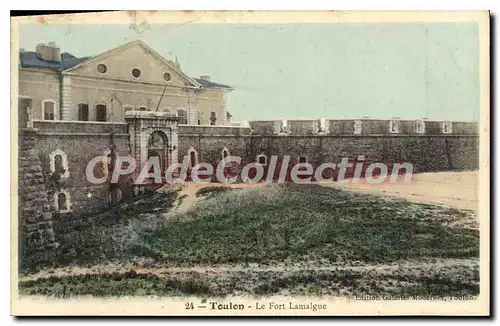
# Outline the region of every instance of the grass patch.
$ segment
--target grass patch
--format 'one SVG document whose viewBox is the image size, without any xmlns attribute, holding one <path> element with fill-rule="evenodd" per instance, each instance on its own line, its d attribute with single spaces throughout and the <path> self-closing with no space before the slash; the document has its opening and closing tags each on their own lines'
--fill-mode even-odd
<svg viewBox="0 0 500 326">
<path fill-rule="evenodd" d="M 458 268 L 450 273 L 435 270 L 422 274 L 412 274 L 413 271 L 399 271 L 395 275 L 381 273 L 371 270 L 362 271 L 349 269 L 341 270 L 309 270 L 281 271 L 272 270 L 262 271 L 239 271 L 220 274 L 191 272 L 171 273 L 165 275 L 139 274 L 132 271 L 124 273 L 54 277 L 22 282 L 19 285 L 20 293 L 27 295 L 41 295 L 61 298 L 86 295 L 99 297 L 110 296 L 173 296 L 194 295 L 200 297 L 224 297 L 228 295 L 248 294 L 258 297 L 275 295 L 324 296 L 334 296 L 389 295 L 394 297 L 431 296 L 441 297 L 466 295 L 475 296 L 479 294 L 479 276 L 477 271 L 468 277 L 459 277 L 462 271 Z"/>
<path fill-rule="evenodd" d="M 197 277 L 196 272 L 188 278 L 180 279 L 168 279 L 149 274 L 139 274 L 134 271 L 130 271 L 126 273 L 107 273 L 96 275 L 87 274 L 74 276 L 52 277 L 30 281 L 20 282 L 19 289 L 21 294 L 51 296 L 59 298 L 64 298 L 74 296 L 114 297 L 125 296 L 171 296 L 212 294 L 209 286 Z"/>
<path fill-rule="evenodd" d="M 121 210 L 116 209 L 90 225 L 62 234 L 67 238 L 62 249 L 75 251 L 66 261 L 82 263 L 143 261 L 153 264 L 166 263 L 170 266 L 214 265 L 223 264 L 243 267 L 219 273 L 189 271 L 139 274 L 134 271 L 44 278 L 20 282 L 19 289 L 22 294 L 62 297 L 86 295 L 97 296 L 171 296 L 194 295 L 202 297 L 247 294 L 262 296 L 277 294 L 292 295 L 327 295 L 332 296 L 371 295 L 416 296 L 477 295 L 479 291 L 479 268 L 473 264 L 439 264 L 440 259 L 458 258 L 473 262 L 479 257 L 479 231 L 474 228 L 448 226 L 468 216 L 468 212 L 434 206 L 310 185 L 304 186 L 286 184 L 238 191 L 216 190 L 229 188 L 214 187 L 203 194 L 207 199 L 198 203 L 195 209 L 178 216 L 165 218 L 164 214 L 178 194 L 155 194 L 124 205 Z M 387 264 L 395 261 L 397 268 L 370 270 L 357 267 L 367 264 Z M 281 262 L 283 269 L 251 269 L 249 262 L 271 267 Z M 399 266 L 399 261 L 414 261 L 412 267 Z M 421 265 L 416 262 L 420 259 L 431 263 Z M 316 271 L 315 266 L 328 267 Z"/>
<path fill-rule="evenodd" d="M 439 210 L 439 216 L 453 217 L 454 211 L 436 207 L 430 209 L 428 204 L 424 207 L 401 200 L 386 200 L 379 197 L 350 193 L 313 186 L 284 186 L 258 190 L 224 193 L 205 202 L 187 218 L 180 218 L 169 221 L 160 228 L 143 232 L 132 249 L 133 254 L 153 258 L 161 262 L 206 264 L 221 263 L 240 263 L 251 262 L 264 263 L 287 260 L 314 260 L 325 259 L 331 262 L 347 262 L 356 260 L 364 262 L 379 263 L 399 260 L 435 257 L 444 258 L 470 258 L 479 256 L 479 230 L 447 227 L 434 218 Z"/>
<path fill-rule="evenodd" d="M 124 202 L 103 213 L 89 217 L 75 216 L 57 219 L 52 223 L 60 245 L 57 250 L 57 265 L 82 264 L 90 265 L 113 260 L 130 260 L 130 247 L 138 235 L 136 225 L 140 225 L 142 230 L 149 230 L 156 229 L 164 220 L 163 214 L 169 211 L 178 195 L 176 189 L 165 193 L 154 193 L 146 194 L 133 201 Z"/>
</svg>

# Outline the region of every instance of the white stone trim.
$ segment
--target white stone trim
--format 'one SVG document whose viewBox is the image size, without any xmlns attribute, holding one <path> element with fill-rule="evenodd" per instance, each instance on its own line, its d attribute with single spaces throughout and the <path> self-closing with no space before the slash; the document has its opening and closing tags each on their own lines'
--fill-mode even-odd
<svg viewBox="0 0 500 326">
<path fill-rule="evenodd" d="M 354 120 L 354 134 L 361 134 L 362 132 L 362 120 Z"/>
<path fill-rule="evenodd" d="M 104 124 L 123 125 L 127 125 L 127 123 L 125 122 L 120 122 L 104 121 L 106 122 L 98 121 L 91 121 L 93 120 L 85 121 L 81 121 L 73 120 L 69 121 L 55 120 L 49 120 L 37 119 L 33 119 L 34 122 L 40 122 L 59 123 L 68 123 L 87 124 Z"/>
<path fill-rule="evenodd" d="M 71 120 L 72 98 L 71 77 L 68 75 L 62 75 L 61 96 L 62 103 L 61 104 L 62 107 L 61 112 L 61 120 L 67 120 L 65 121 Z"/>
<path fill-rule="evenodd" d="M 95 66 L 95 70 L 97 75 L 102 76 L 106 75 L 108 72 L 109 66 L 106 64 L 102 62 L 97 62 Z M 106 72 L 103 73 L 99 72 L 98 68 L 99 64 L 100 66 L 101 64 L 105 66 L 106 68 Z"/>
<path fill-rule="evenodd" d="M 400 133 L 400 121 L 396 120 L 390 120 L 389 128 L 389 132 L 393 134 L 395 134 Z"/>
<path fill-rule="evenodd" d="M 453 131 L 453 125 L 451 121 L 443 121 L 441 124 L 442 132 L 445 134 L 451 134 Z"/>
<path fill-rule="evenodd" d="M 224 154 L 224 152 L 227 152 L 227 157 L 231 156 L 231 155 L 228 149 L 226 148 L 228 147 L 224 147 L 221 152 L 221 157 L 223 161 L 225 159 Z"/>
<path fill-rule="evenodd" d="M 125 117 L 126 113 L 126 108 L 130 108 L 131 110 L 129 111 L 134 111 L 134 106 L 129 104 L 123 104 L 122 107 L 123 113 L 123 117 Z"/>
<path fill-rule="evenodd" d="M 45 99 L 41 101 L 42 109 L 42 120 L 47 121 L 51 121 L 58 120 L 57 107 L 57 103 L 55 100 L 49 99 Z M 53 103 L 54 105 L 54 120 L 45 120 L 45 103 Z"/>
<path fill-rule="evenodd" d="M 62 166 L 65 171 L 61 176 L 61 178 L 68 178 L 70 175 L 68 165 L 67 154 L 63 151 L 59 149 L 55 149 L 52 153 L 49 154 L 50 162 L 50 169 L 52 174 L 56 173 L 55 172 L 55 156 L 60 155 L 62 159 Z"/>
<path fill-rule="evenodd" d="M 250 127 L 250 126 L 232 125 L 223 125 L 225 126 L 219 125 L 190 125 L 190 127 L 207 128 L 207 127 L 216 128 L 232 128 L 249 129 Z M 184 125 L 182 126 L 186 126 L 188 125 Z"/>
<path fill-rule="evenodd" d="M 221 106 L 222 112 L 222 124 L 225 125 L 227 124 L 227 101 L 226 94 L 223 94 L 222 99 L 222 104 L 221 102 L 222 108 Z"/>
<path fill-rule="evenodd" d="M 141 77 L 143 73 L 142 69 L 138 67 L 132 67 L 130 71 L 130 76 L 135 80 L 139 80 Z M 140 77 L 134 77 L 132 73 L 132 72 L 134 69 L 138 69 L 140 73 L 139 76 Z"/>
<path fill-rule="evenodd" d="M 425 122 L 422 120 L 417 120 L 416 123 L 417 123 L 416 132 L 420 134 L 424 134 L 425 132 Z"/>
<path fill-rule="evenodd" d="M 329 124 L 328 126 L 327 121 L 325 118 L 321 118 L 317 120 L 316 119 L 313 123 L 313 126 L 314 134 L 323 135 L 328 134 L 329 132 Z"/>
<path fill-rule="evenodd" d="M 63 213 L 68 213 L 72 211 L 71 208 L 71 198 L 69 193 L 67 189 L 60 189 L 60 191 L 54 193 L 54 204 L 58 211 L 58 212 Z M 58 197 L 61 193 L 65 195 L 66 197 L 66 202 L 65 200 L 66 208 L 67 209 L 60 209 L 59 206 Z"/>
<path fill-rule="evenodd" d="M 152 95 L 156 95 L 160 96 L 162 93 L 162 91 L 155 92 L 153 91 L 144 91 L 132 89 L 112 87 L 100 86 L 98 90 L 102 90 L 114 92 L 121 92 L 143 94 Z M 157 86 L 162 86 L 162 84 L 154 84 L 136 81 L 124 80 L 115 80 L 107 78 L 105 79 L 89 78 L 90 81 L 104 83 L 109 80 L 114 81 L 126 83 L 143 84 L 154 87 Z M 164 97 L 176 97 L 185 99 L 188 98 L 188 94 L 177 94 L 166 91 L 164 94 Z M 95 86 L 81 84 L 77 84 L 73 83 L 73 87 L 80 89 L 96 90 Z M 181 86 L 169 85 L 169 88 L 174 89 L 183 90 L 186 86 Z M 25 80 L 27 81 L 22 82 L 31 82 L 35 83 L 46 84 L 42 82 Z M 209 97 L 203 96 L 197 98 L 201 99 L 209 99 Z M 54 85 L 60 85 L 57 83 L 50 83 Z M 87 77 L 86 75 L 81 77 Z"/>
</svg>

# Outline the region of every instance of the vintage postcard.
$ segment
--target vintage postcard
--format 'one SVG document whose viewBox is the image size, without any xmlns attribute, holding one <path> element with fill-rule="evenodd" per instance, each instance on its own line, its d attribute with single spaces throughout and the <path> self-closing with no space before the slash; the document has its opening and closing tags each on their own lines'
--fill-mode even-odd
<svg viewBox="0 0 500 326">
<path fill-rule="evenodd" d="M 141 11 L 12 17 L 11 61 L 12 77 L 12 295 L 11 314 L 16 315 L 287 316 L 454 315 L 486 316 L 490 314 L 489 105 L 489 12 L 145 12 Z"/>
</svg>

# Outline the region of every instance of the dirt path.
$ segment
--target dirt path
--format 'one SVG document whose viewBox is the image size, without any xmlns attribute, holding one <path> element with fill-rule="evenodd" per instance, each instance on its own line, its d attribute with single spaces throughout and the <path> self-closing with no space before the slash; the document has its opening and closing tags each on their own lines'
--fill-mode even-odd
<svg viewBox="0 0 500 326">
<path fill-rule="evenodd" d="M 167 216 L 172 216 L 172 215 L 185 213 L 196 206 L 196 204 L 206 198 L 203 196 L 197 196 L 196 194 L 200 189 L 208 187 L 218 187 L 241 188 L 256 188 L 263 187 L 267 184 L 230 184 L 226 185 L 219 183 L 201 183 L 187 182 L 182 185 L 177 200 L 173 203 L 173 207 Z M 164 188 L 168 190 L 169 185 Z M 163 188 L 159 190 L 161 192 Z"/>
<path fill-rule="evenodd" d="M 327 184 L 323 186 L 336 187 L 344 189 L 382 195 L 399 197 L 413 202 L 442 205 L 459 209 L 468 209 L 477 212 L 478 208 L 478 171 L 472 171 L 468 172 L 443 172 L 414 174 L 410 182 L 406 184 L 401 178 L 395 183 L 386 182 L 379 184 L 370 184 L 361 179 L 359 184 L 352 183 L 352 179 L 347 180 L 333 184 Z"/>
</svg>

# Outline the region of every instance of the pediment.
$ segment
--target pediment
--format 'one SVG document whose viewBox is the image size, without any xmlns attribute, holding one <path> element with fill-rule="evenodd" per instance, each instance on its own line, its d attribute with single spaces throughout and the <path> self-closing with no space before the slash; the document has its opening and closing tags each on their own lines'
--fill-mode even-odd
<svg viewBox="0 0 500 326">
<path fill-rule="evenodd" d="M 164 76 L 167 72 L 170 76 L 169 85 L 182 86 L 200 87 L 199 83 L 185 74 L 177 67 L 155 51 L 145 43 L 138 40 L 113 49 L 96 56 L 71 68 L 64 71 L 64 73 L 89 77 L 108 79 L 112 79 L 159 84 L 165 84 Z"/>
</svg>

